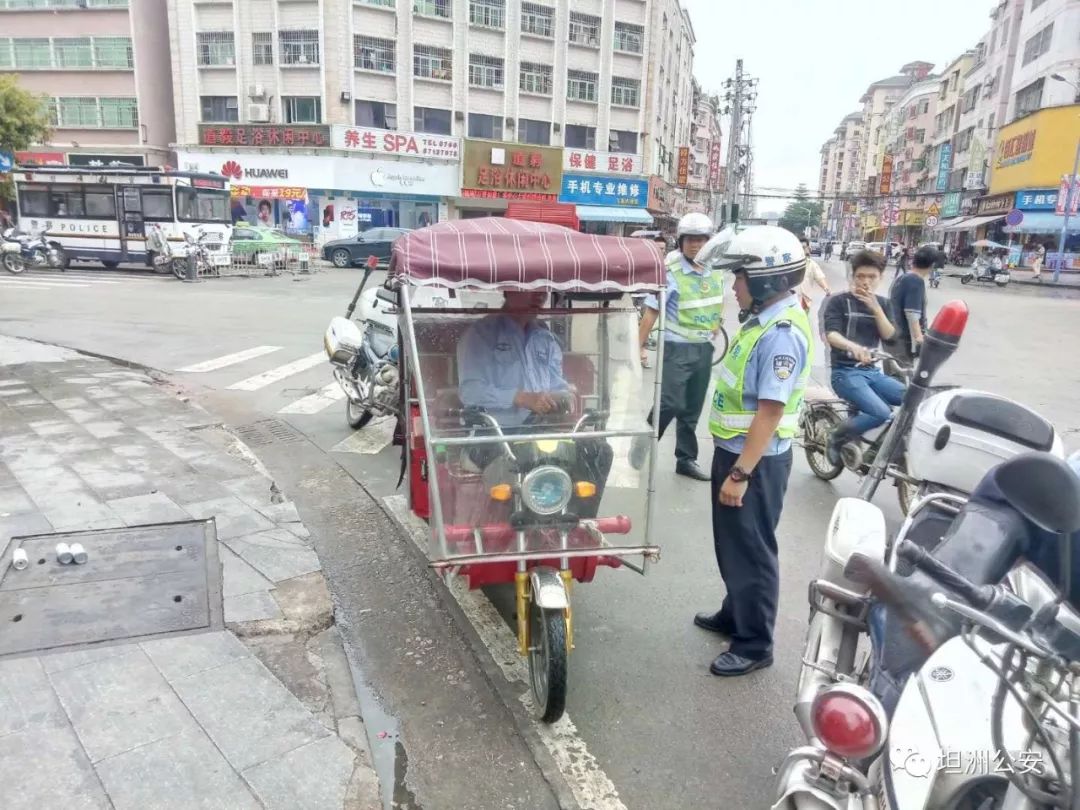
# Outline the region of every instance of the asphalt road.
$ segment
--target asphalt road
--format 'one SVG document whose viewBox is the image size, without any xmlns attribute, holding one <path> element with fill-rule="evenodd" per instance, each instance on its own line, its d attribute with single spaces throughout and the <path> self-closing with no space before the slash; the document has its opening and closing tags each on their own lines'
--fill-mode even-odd
<svg viewBox="0 0 1080 810">
<path fill-rule="evenodd" d="M 567 731 L 571 762 L 535 730 L 514 734 L 511 711 L 497 701 L 486 677 L 501 677 L 490 660 L 471 660 L 464 650 L 479 641 L 424 570 L 386 517 L 350 487 L 358 480 L 377 502 L 393 494 L 398 472 L 397 448 L 379 448 L 389 435 L 373 426 L 354 437 L 344 422 L 344 403 L 312 400 L 331 381 L 326 364 L 316 359 L 327 320 L 343 312 L 358 278 L 356 271 L 333 271 L 298 280 L 287 278 L 219 280 L 191 286 L 147 277 L 77 274 L 85 283 L 36 274 L 21 285 L 0 281 L 0 333 L 39 339 L 137 362 L 169 372 L 204 404 L 234 426 L 269 417 L 286 421 L 310 441 L 255 449 L 293 492 L 313 529 L 352 648 L 381 708 L 399 721 L 400 740 L 410 762 L 398 795 L 405 805 L 428 807 L 554 807 L 562 776 L 584 806 L 639 809 L 767 806 L 772 784 L 771 768 L 798 739 L 791 704 L 806 617 L 806 583 L 817 571 L 824 528 L 836 497 L 853 493 L 857 481 L 847 473 L 829 485 L 813 478 L 801 455 L 796 457 L 780 532 L 782 583 L 775 667 L 738 680 L 718 680 L 707 671 L 720 643 L 690 624 L 694 611 L 718 607 L 722 596 L 709 529 L 708 487 L 673 475 L 673 434 L 663 440 L 657 485 L 663 559 L 645 579 L 627 571 L 603 571 L 592 584 L 575 589 L 576 649 L 571 658 L 569 713 L 577 732 Z M 953 297 L 966 300 L 972 314 L 960 348 L 939 379 L 1014 397 L 1040 411 L 1057 425 L 1070 449 L 1080 447 L 1080 374 L 1072 351 L 1080 335 L 1080 301 L 1049 291 L 962 287 L 956 279 L 929 293 L 932 311 Z M 208 371 L 178 372 L 236 352 L 248 358 Z M 892 521 L 899 517 L 893 488 L 883 485 L 878 500 Z M 618 795 L 588 799 L 596 785 L 608 778 Z M 844 285 L 841 264 L 825 266 L 835 289 Z M 579 759 L 586 748 L 596 765 L 583 777 Z M 479 786 L 502 771 L 508 778 L 499 789 Z M 705 419 L 700 423 L 704 464 L 710 460 Z M 525 761 L 526 749 L 538 758 L 540 766 Z"/>
</svg>

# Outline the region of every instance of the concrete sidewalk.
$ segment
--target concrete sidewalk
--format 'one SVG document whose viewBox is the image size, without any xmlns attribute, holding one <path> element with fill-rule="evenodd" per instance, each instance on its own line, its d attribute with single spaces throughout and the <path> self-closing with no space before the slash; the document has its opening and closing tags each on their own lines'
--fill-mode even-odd
<svg viewBox="0 0 1080 810">
<path fill-rule="evenodd" d="M 50 645 L 44 632 L 42 647 L 0 657 L 0 808 L 36 810 L 87 808 L 252 808 L 373 810 L 382 806 L 348 662 L 333 622 L 333 609 L 317 557 L 294 505 L 274 485 L 250 451 L 206 412 L 177 397 L 167 385 L 140 371 L 53 347 L 0 336 L 0 597 L 20 599 L 18 576 L 56 569 L 55 578 L 73 580 L 52 560 L 31 560 L 30 572 L 8 567 L 20 537 L 67 531 L 110 529 L 213 518 L 221 566 L 220 589 L 208 591 L 226 625 L 201 632 L 136 637 L 123 631 L 125 616 L 116 616 L 116 637 L 95 645 Z M 81 568 L 86 579 L 111 575 L 88 541 L 91 560 Z M 30 621 L 57 621 L 47 607 Z M 86 605 L 86 612 L 107 611 L 108 605 Z"/>
</svg>

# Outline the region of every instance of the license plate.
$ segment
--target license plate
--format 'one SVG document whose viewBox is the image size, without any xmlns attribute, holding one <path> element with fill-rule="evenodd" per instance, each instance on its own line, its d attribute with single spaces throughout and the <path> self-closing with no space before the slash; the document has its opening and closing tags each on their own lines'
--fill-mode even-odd
<svg viewBox="0 0 1080 810">
<path fill-rule="evenodd" d="M 231 256 L 227 255 L 216 255 L 212 257 L 212 261 L 213 265 L 218 267 L 225 266 L 231 264 Z"/>
</svg>

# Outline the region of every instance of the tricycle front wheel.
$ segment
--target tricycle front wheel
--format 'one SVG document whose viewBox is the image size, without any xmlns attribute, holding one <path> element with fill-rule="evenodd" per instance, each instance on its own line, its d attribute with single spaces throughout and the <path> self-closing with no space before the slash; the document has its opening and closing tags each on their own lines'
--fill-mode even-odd
<svg viewBox="0 0 1080 810">
<path fill-rule="evenodd" d="M 564 714 L 567 686 L 567 656 L 568 652 L 565 613 L 563 609 L 545 609 L 530 601 L 529 609 L 530 625 L 529 670 L 536 715 L 544 723 L 554 723 Z"/>
</svg>

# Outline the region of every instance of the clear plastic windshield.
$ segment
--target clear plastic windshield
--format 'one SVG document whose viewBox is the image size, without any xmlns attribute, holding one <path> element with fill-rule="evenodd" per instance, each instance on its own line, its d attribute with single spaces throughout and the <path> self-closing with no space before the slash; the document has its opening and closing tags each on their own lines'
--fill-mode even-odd
<svg viewBox="0 0 1080 810">
<path fill-rule="evenodd" d="M 638 312 L 626 305 L 602 310 L 589 303 L 588 308 L 513 312 L 500 309 L 457 314 L 414 311 L 413 319 L 433 454 L 429 469 L 434 509 L 440 507 L 446 542 L 445 551 L 437 534 L 439 521 L 432 519 L 434 557 L 549 550 L 557 561 L 560 549 L 601 549 L 605 546 L 638 546 L 644 543 L 651 439 L 646 417 L 652 404 L 653 385 L 644 383 L 637 346 Z"/>
</svg>

